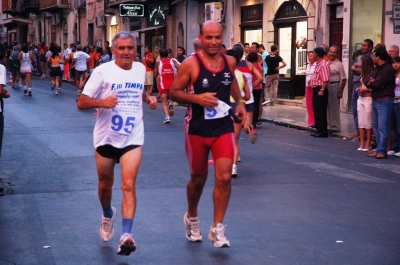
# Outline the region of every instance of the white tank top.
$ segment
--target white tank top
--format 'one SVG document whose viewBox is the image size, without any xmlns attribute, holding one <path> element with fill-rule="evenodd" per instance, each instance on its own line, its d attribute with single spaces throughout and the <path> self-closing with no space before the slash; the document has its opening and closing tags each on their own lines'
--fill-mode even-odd
<svg viewBox="0 0 400 265">
<path fill-rule="evenodd" d="M 21 68 L 27 67 L 29 66 L 30 68 L 31 64 L 31 60 L 29 56 L 29 53 L 22 53 L 23 57 L 22 55 L 21 64 Z"/>
</svg>

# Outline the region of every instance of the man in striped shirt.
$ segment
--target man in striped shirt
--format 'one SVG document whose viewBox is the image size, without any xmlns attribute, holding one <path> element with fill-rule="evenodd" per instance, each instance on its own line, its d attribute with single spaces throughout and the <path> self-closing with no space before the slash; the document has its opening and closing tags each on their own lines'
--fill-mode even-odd
<svg viewBox="0 0 400 265">
<path fill-rule="evenodd" d="M 328 64 L 324 59 L 324 50 L 321 46 L 314 49 L 314 53 L 316 57 L 316 65 L 315 70 L 311 79 L 308 85 L 312 87 L 313 91 L 313 105 L 315 120 L 316 133 L 309 134 L 315 137 L 324 138 L 328 137 L 327 122 L 327 113 L 328 97 L 329 93 L 327 88 L 329 84 L 330 76 L 330 68 Z"/>
</svg>

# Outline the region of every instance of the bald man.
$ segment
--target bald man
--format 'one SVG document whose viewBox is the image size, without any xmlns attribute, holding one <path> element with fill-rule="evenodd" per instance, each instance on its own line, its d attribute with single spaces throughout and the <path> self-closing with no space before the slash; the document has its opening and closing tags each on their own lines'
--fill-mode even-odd
<svg viewBox="0 0 400 265">
<path fill-rule="evenodd" d="M 232 115 L 237 115 L 241 120 L 245 115 L 245 101 L 241 97 L 237 82 L 233 71 L 236 66 L 236 60 L 232 57 L 219 53 L 223 40 L 222 26 L 214 21 L 205 21 L 198 37 L 203 49 L 184 60 L 171 87 L 170 94 L 171 99 L 179 103 L 188 104 L 187 114 L 185 118 L 185 147 L 191 173 L 191 177 L 187 187 L 188 210 L 183 217 L 186 228 L 186 238 L 191 241 L 202 241 L 202 237 L 197 208 L 208 175 L 208 159 L 210 150 L 214 158 L 215 184 L 213 193 L 214 209 L 214 219 L 209 232 L 208 239 L 218 248 L 231 246 L 225 235 L 225 228 L 223 221 L 230 198 L 231 188 L 231 174 L 234 152 L 234 131 Z M 236 113 L 232 113 L 230 106 L 230 95 L 237 102 Z"/>
</svg>

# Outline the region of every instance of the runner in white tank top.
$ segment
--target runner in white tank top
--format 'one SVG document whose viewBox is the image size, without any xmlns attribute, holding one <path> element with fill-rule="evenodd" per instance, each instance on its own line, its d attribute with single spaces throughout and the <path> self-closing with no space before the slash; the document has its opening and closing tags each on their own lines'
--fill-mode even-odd
<svg viewBox="0 0 400 265">
<path fill-rule="evenodd" d="M 32 96 L 32 79 L 31 81 L 32 73 L 32 63 L 36 61 L 33 55 L 34 54 L 32 54 L 28 52 L 28 47 L 23 45 L 22 50 L 18 55 L 18 59 L 20 60 L 20 68 L 21 80 L 23 85 L 24 91 L 24 95 Z M 27 89 L 27 85 L 26 83 L 28 83 L 28 87 Z M 26 81 L 27 78 L 27 82 Z"/>
</svg>

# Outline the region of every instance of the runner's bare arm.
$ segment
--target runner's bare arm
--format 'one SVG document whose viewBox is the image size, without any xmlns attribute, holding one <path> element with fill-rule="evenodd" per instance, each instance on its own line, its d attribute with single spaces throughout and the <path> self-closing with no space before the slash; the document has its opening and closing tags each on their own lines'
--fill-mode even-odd
<svg viewBox="0 0 400 265">
<path fill-rule="evenodd" d="M 187 104 L 195 103 L 205 107 L 212 108 L 216 107 L 218 104 L 218 98 L 216 97 L 216 93 L 211 93 L 209 92 L 201 94 L 192 94 L 185 92 L 185 88 L 194 80 L 197 78 L 198 66 L 196 60 L 193 56 L 184 60 L 181 65 L 172 85 L 171 89 L 169 94 L 172 100 L 180 103 Z"/>
<path fill-rule="evenodd" d="M 113 95 L 108 96 L 107 98 L 103 99 L 92 98 L 86 95 L 82 94 L 79 98 L 77 102 L 77 107 L 80 109 L 104 108 L 112 108 L 116 106 L 118 101 L 118 100 L 117 96 Z"/>
<path fill-rule="evenodd" d="M 152 96 L 146 92 L 143 92 L 142 97 L 143 101 L 147 103 L 150 109 L 156 109 L 158 105 L 158 102 L 156 97 Z"/>
<path fill-rule="evenodd" d="M 157 77 L 159 73 L 158 74 L 159 62 L 160 61 L 156 62 L 155 67 L 153 70 L 153 75 L 155 79 Z"/>
</svg>

